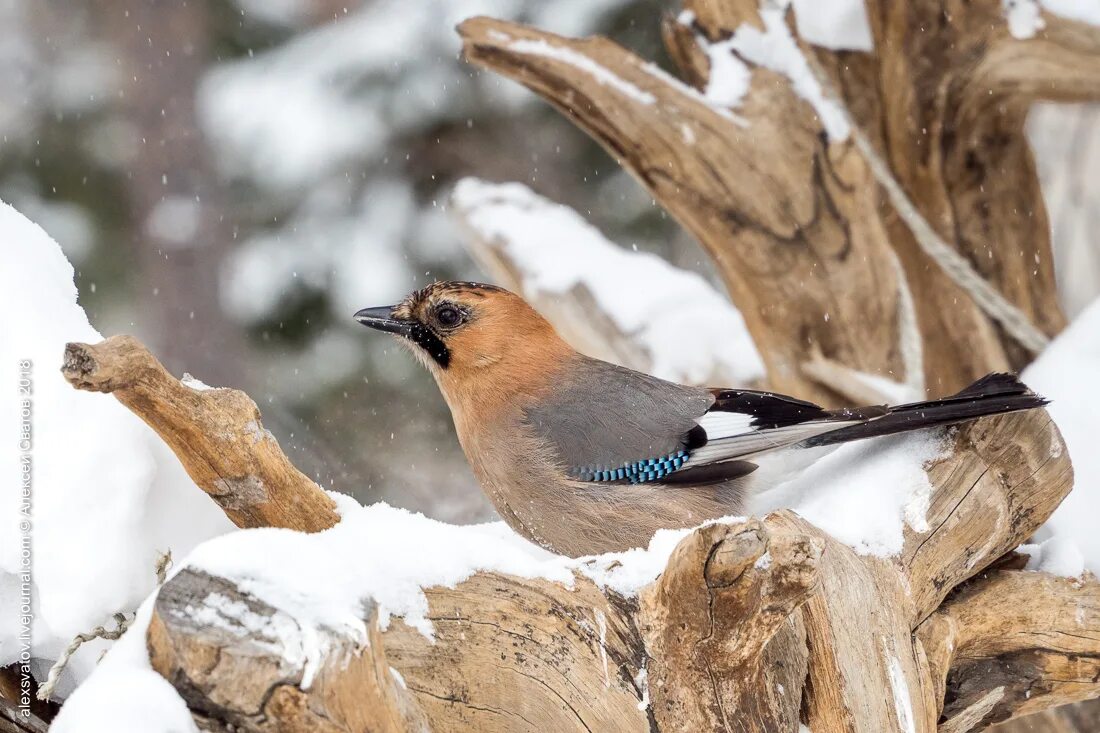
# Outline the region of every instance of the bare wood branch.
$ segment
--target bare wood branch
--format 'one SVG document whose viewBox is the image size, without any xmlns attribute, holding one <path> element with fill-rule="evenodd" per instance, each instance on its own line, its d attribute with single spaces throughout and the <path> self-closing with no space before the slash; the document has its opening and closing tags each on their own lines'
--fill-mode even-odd
<svg viewBox="0 0 1100 733">
<path fill-rule="evenodd" d="M 1100 698 L 1049 709 L 1035 714 L 1015 718 L 989 728 L 990 733 L 1083 733 L 1100 730 Z"/>
<path fill-rule="evenodd" d="M 932 666 L 937 685 L 946 690 L 941 731 L 980 729 L 996 722 L 1100 695 L 1095 681 L 1100 677 L 1100 585 L 1095 578 L 1070 579 L 1019 570 L 1000 570 L 962 588 L 917 629 L 917 635 L 930 657 L 937 660 Z"/>
<path fill-rule="evenodd" d="M 803 703 L 809 729 L 822 732 L 903 730 L 925 733 L 935 730 L 934 702 L 923 682 L 927 674 L 924 660 L 912 644 L 907 621 L 911 611 L 905 586 L 893 563 L 874 557 L 863 557 L 790 512 L 784 511 L 768 516 L 768 524 L 790 532 L 803 533 L 816 538 L 824 548 L 819 569 L 821 587 L 801 609 L 810 651 L 807 690 Z M 875 690 L 878 694 L 868 695 L 866 690 Z"/>
<path fill-rule="evenodd" d="M 996 62 L 1007 61 L 999 47 L 1031 43 L 1036 50 L 1043 40 L 1018 41 L 1009 36 L 1002 2 L 991 0 L 952 5 L 945 15 L 944 4 L 930 0 L 900 3 L 869 1 L 867 14 L 874 39 L 873 54 L 838 53 L 819 48 L 807 49 L 828 71 L 860 129 L 864 130 L 910 199 L 939 236 L 1046 336 L 1053 336 L 1066 325 L 1056 297 L 1049 230 L 1024 126 L 1029 99 L 992 91 L 989 77 Z M 962 290 L 926 255 L 907 224 L 887 216 L 890 239 L 903 264 L 916 301 L 919 325 L 925 342 L 928 385 L 937 392 L 959 386 L 986 371 L 1023 368 L 1032 356 L 969 306 Z"/>
<path fill-rule="evenodd" d="M 946 451 L 928 470 L 932 491 L 926 516 L 926 531 L 907 530 L 901 561 L 912 596 L 913 608 L 912 627 L 927 617 L 957 585 L 974 576 L 1026 540 L 1042 525 L 1073 487 L 1072 466 L 1060 434 L 1045 410 L 1032 411 L 972 422 L 949 432 Z"/>
<path fill-rule="evenodd" d="M 77 389 L 111 394 L 150 426 L 169 445 L 196 484 L 212 497 L 238 527 L 274 526 L 306 531 L 319 531 L 335 525 L 338 519 L 333 500 L 315 483 L 295 468 L 283 453 L 274 437 L 263 427 L 257 405 L 243 392 L 232 389 L 194 389 L 168 374 L 158 360 L 131 336 L 114 336 L 96 345 L 68 343 L 61 373 Z"/>
<path fill-rule="evenodd" d="M 967 82 L 971 89 L 970 95 L 976 103 L 979 97 L 1009 98 L 1027 102 L 1042 100 L 1061 102 L 1094 101 L 1100 99 L 1100 26 L 1070 20 L 1045 11 L 1042 15 L 1043 26 L 1032 39 L 1016 39 L 1007 32 L 1007 25 L 990 28 L 992 37 L 985 52 L 968 76 Z"/>
<path fill-rule="evenodd" d="M 654 715 L 661 730 L 697 730 L 794 731 L 798 722 L 800 692 L 806 673 L 807 652 L 801 621 L 791 615 L 815 591 L 821 546 L 816 540 L 800 535 L 770 533 L 758 520 L 749 520 L 740 524 L 707 526 L 692 533 L 675 549 L 662 576 L 641 597 L 640 619 L 651 660 L 648 670 Z M 771 663 L 761 664 L 766 653 Z"/>
</svg>

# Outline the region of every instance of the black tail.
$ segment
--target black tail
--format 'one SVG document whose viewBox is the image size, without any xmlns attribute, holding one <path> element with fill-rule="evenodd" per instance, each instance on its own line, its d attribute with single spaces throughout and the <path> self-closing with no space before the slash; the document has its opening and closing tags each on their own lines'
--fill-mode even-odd
<svg viewBox="0 0 1100 733">
<path fill-rule="evenodd" d="M 807 446 L 828 445 L 866 438 L 889 435 L 919 429 L 962 422 L 986 416 L 1037 408 L 1046 405 L 1048 401 L 1034 393 L 1013 375 L 1000 373 L 987 375 L 956 394 L 942 399 L 890 407 L 887 413 L 881 417 L 826 433 L 806 441 Z"/>
</svg>

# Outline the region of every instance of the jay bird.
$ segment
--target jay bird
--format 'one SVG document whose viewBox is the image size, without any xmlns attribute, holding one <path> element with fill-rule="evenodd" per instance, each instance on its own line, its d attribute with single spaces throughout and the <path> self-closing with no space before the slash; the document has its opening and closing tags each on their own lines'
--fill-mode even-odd
<svg viewBox="0 0 1100 733">
<path fill-rule="evenodd" d="M 742 512 L 748 493 L 771 487 L 841 443 L 1038 407 L 1047 403 L 1010 374 L 990 374 L 953 396 L 927 402 L 830 410 L 792 397 L 761 391 L 684 386 L 582 355 L 565 343 L 552 326 L 519 296 L 495 286 L 463 282 L 437 282 L 409 295 L 397 305 L 359 310 L 353 317 L 367 327 L 397 335 L 432 373 L 450 409 L 460 443 L 476 477 L 501 517 L 518 533 L 549 550 L 574 557 L 645 546 L 658 528 L 691 528 L 708 520 Z"/>
</svg>

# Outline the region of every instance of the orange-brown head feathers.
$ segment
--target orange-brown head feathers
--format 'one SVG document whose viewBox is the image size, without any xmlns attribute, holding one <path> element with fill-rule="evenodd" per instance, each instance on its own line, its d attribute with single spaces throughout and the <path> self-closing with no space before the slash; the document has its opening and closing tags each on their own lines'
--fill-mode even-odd
<svg viewBox="0 0 1100 733">
<path fill-rule="evenodd" d="M 478 283 L 446 281 L 434 283 L 409 295 L 397 305 L 362 310 L 354 315 L 363 325 L 400 336 L 432 372 L 452 407 L 456 399 L 492 399 L 495 395 L 535 390 L 574 352 L 560 338 L 552 326 L 520 297 L 504 289 Z"/>
</svg>

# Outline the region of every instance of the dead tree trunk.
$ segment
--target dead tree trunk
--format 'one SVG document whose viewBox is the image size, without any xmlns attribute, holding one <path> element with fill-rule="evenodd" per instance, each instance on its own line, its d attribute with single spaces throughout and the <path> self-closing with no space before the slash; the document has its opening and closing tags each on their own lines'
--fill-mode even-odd
<svg viewBox="0 0 1100 733">
<path fill-rule="evenodd" d="M 196 626 L 185 608 L 219 612 L 210 594 L 239 602 L 258 615 L 280 614 L 225 579 L 186 570 L 162 587 L 148 638 L 153 666 L 179 690 L 200 723 L 210 730 L 401 730 L 774 731 L 960 733 L 1100 694 L 1100 585 L 1090 576 L 1074 582 L 1016 569 L 1009 554 L 1044 522 L 1072 486 L 1072 469 L 1057 429 L 1042 410 L 974 422 L 957 430 L 927 470 L 932 490 L 925 529 L 906 529 L 903 550 L 891 559 L 860 555 L 791 512 L 699 529 L 679 543 L 662 575 L 634 600 L 601 590 L 580 573 L 571 587 L 483 572 L 451 588 L 426 588 L 436 642 L 397 620 L 354 649 L 333 638 L 331 656 L 312 686 L 302 689 L 304 669 L 274 658 L 242 628 Z M 784 73 L 752 65 L 750 90 L 732 113 L 701 96 L 717 45 L 745 27 L 768 31 L 755 2 L 700 2 L 665 27 L 669 49 L 691 86 L 683 84 L 606 39 L 571 40 L 515 24 L 477 18 L 460 26 L 468 58 L 533 88 L 608 148 L 708 250 L 758 344 L 773 388 L 825 402 L 839 401 L 844 370 L 873 373 L 943 393 L 995 368 L 1019 367 L 1064 321 L 1054 299 L 1049 238 L 1021 122 L 1028 100 L 1041 95 L 1066 98 L 1096 97 L 1100 31 L 1050 17 L 1038 38 L 1020 42 L 1008 35 L 998 0 L 960 4 L 868 2 L 875 52 L 834 54 L 800 44 L 810 77 L 840 91 L 853 133 L 826 132 L 821 115 Z M 287 463 L 247 397 L 230 389 L 191 394 L 133 340 L 110 339 L 100 346 L 70 345 L 64 373 L 76 387 L 113 393 L 163 436 L 195 479 L 240 526 L 280 526 L 317 532 L 338 521 L 330 499 Z M 958 260 L 930 255 L 929 239 L 941 240 Z"/>
</svg>

